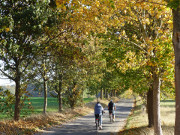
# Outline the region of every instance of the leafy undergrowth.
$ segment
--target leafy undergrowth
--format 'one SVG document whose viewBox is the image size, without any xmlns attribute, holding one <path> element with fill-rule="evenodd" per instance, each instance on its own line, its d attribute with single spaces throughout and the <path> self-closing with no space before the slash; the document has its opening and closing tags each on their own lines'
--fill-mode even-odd
<svg viewBox="0 0 180 135">
<path fill-rule="evenodd" d="M 148 128 L 148 117 L 144 106 L 141 100 L 139 100 L 138 99 L 137 104 L 134 108 L 133 112 L 132 113 L 128 118 L 126 125 L 124 129 L 117 134 L 119 135 L 154 135 L 154 131 L 153 128 Z M 161 116 L 162 130 L 164 135 L 174 135 L 174 127 L 175 111 L 174 104 L 175 104 L 173 100 L 163 100 L 165 101 L 161 101 Z"/>
<path fill-rule="evenodd" d="M 26 134 L 27 135 L 31 135 L 35 133 L 35 132 L 39 132 L 43 130 L 44 129 L 46 129 L 56 125 L 60 125 L 69 121 L 75 119 L 80 116 L 83 116 L 89 113 L 93 112 L 94 106 L 96 104 L 96 100 L 92 101 L 94 102 L 90 102 L 85 105 L 82 107 L 78 107 L 72 110 L 73 109 L 67 109 L 62 112 L 63 113 L 58 113 L 52 112 L 54 113 L 48 113 L 45 115 L 32 115 L 28 117 L 21 119 L 18 121 L 8 120 L 0 121 L 0 135 L 2 134 L 7 135 L 22 135 Z M 105 107 L 106 107 L 109 101 L 107 100 L 100 100 L 100 103 Z M 118 98 L 113 98 L 113 99 L 115 102 L 119 100 Z"/>
</svg>

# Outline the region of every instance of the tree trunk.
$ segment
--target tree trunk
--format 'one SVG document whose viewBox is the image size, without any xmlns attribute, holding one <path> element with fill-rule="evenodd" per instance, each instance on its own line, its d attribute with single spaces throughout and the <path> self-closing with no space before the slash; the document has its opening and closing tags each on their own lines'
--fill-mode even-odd
<svg viewBox="0 0 180 135">
<path fill-rule="evenodd" d="M 109 91 L 108 89 L 106 93 L 107 95 L 107 99 L 111 98 L 110 97 Z"/>
<path fill-rule="evenodd" d="M 103 98 L 103 89 L 101 87 L 101 101 Z"/>
<path fill-rule="evenodd" d="M 59 112 L 62 112 L 62 76 L 63 75 L 59 74 L 59 85 L 58 94 L 59 108 Z"/>
<path fill-rule="evenodd" d="M 98 98 L 98 93 L 96 89 L 96 95 L 97 103 L 99 101 Z"/>
<path fill-rule="evenodd" d="M 20 117 L 20 102 L 21 98 L 20 85 L 20 80 L 19 69 L 17 69 L 18 71 L 17 72 L 17 76 L 15 80 L 16 85 L 15 90 L 15 97 L 16 99 L 15 104 L 14 119 L 16 121 L 18 121 Z"/>
<path fill-rule="evenodd" d="M 106 98 L 106 89 L 104 89 L 104 98 Z"/>
<path fill-rule="evenodd" d="M 153 100 L 154 100 L 153 104 L 154 110 L 153 108 L 154 114 L 154 135 L 163 135 L 162 132 L 161 124 L 160 113 L 160 85 L 161 85 L 160 81 L 160 77 L 155 74 L 157 73 L 154 73 L 153 80 L 154 80 L 153 85 Z"/>
<path fill-rule="evenodd" d="M 116 97 L 116 90 L 114 90 L 114 97 Z"/>
<path fill-rule="evenodd" d="M 154 121 L 153 108 L 153 91 L 151 86 L 150 85 L 149 91 L 147 93 L 147 106 L 148 120 L 148 127 L 153 127 L 154 125 Z"/>
<path fill-rule="evenodd" d="M 179 7 L 175 10 L 174 8 L 173 11 L 173 41 L 175 57 L 175 83 L 176 99 L 176 109 L 175 126 L 175 135 L 180 135 L 180 7 Z"/>
<path fill-rule="evenodd" d="M 106 88 L 105 93 L 105 97 L 107 100 L 108 96 L 108 90 Z"/>
<path fill-rule="evenodd" d="M 44 77 L 44 104 L 43 113 L 45 114 L 47 110 L 47 81 Z"/>
<path fill-rule="evenodd" d="M 111 89 L 109 93 L 110 99 L 113 95 L 111 94 L 113 94 Z"/>
</svg>

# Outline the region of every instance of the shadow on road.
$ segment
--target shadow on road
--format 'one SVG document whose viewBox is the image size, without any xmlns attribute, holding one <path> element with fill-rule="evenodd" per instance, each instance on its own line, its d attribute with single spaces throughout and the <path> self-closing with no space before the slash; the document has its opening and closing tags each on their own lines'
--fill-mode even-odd
<svg viewBox="0 0 180 135">
<path fill-rule="evenodd" d="M 116 114 L 116 121 L 112 123 L 110 122 L 109 118 L 109 114 L 107 109 L 105 109 L 105 112 L 103 116 L 103 129 L 101 130 L 96 130 L 95 125 L 95 120 L 94 115 L 93 113 L 86 116 L 84 116 L 73 121 L 69 123 L 59 126 L 57 126 L 53 128 L 48 131 L 44 131 L 42 135 L 112 135 L 116 134 L 119 130 L 123 128 L 127 117 L 131 111 L 133 102 L 132 100 L 123 100 L 123 101 L 116 104 L 116 109 L 117 107 Z M 39 134 L 34 134 L 37 135 L 41 135 L 41 133 L 37 133 Z"/>
</svg>

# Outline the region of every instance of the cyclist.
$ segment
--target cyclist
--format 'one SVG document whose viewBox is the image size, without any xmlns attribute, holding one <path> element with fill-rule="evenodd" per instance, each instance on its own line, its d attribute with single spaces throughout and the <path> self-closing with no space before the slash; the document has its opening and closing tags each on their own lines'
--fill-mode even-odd
<svg viewBox="0 0 180 135">
<path fill-rule="evenodd" d="M 102 116 L 104 112 L 104 109 L 100 103 L 101 102 L 97 102 L 97 103 L 94 108 L 95 120 L 96 122 L 96 118 L 100 117 L 99 118 L 99 123 L 100 121 L 99 126 L 100 124 L 99 128 L 102 129 Z"/>
<path fill-rule="evenodd" d="M 112 118 L 114 122 L 115 120 L 115 114 L 116 106 L 114 102 L 113 104 L 113 100 L 111 100 L 108 105 L 109 115 L 110 118 L 111 116 L 110 115 L 112 114 Z"/>
</svg>

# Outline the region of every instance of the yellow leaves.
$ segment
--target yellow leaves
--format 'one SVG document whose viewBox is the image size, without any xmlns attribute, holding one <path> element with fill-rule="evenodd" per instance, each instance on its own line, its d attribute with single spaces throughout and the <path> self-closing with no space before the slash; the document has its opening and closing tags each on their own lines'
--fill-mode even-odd
<svg viewBox="0 0 180 135">
<path fill-rule="evenodd" d="M 63 9 L 65 12 L 66 10 L 66 6 L 63 6 L 62 10 Z"/>
<path fill-rule="evenodd" d="M 137 40 L 137 35 L 135 34 L 131 37 L 135 40 Z"/>
<path fill-rule="evenodd" d="M 168 29 L 162 29 L 161 27 L 157 27 L 155 28 L 156 32 L 155 30 L 156 34 L 158 34 L 165 35 L 166 32 L 167 34 L 166 30 Z M 160 39 L 160 35 L 159 36 Z"/>
<path fill-rule="evenodd" d="M 102 20 L 107 21 L 109 20 L 109 15 L 102 15 Z"/>
<path fill-rule="evenodd" d="M 171 20 L 170 20 L 166 23 L 171 24 L 174 22 Z"/>
<path fill-rule="evenodd" d="M 100 2 L 98 1 L 95 2 L 95 3 L 98 8 L 100 6 Z"/>
<path fill-rule="evenodd" d="M 155 48 L 151 45 L 149 45 L 147 51 L 150 55 L 153 50 Z"/>
<path fill-rule="evenodd" d="M 70 21 L 73 21 L 75 19 L 71 18 L 70 17 Z"/>
<path fill-rule="evenodd" d="M 69 0 L 56 0 L 56 4 L 57 6 L 62 4 L 69 3 Z"/>
<path fill-rule="evenodd" d="M 10 28 L 5 28 L 5 31 L 8 32 L 10 31 Z"/>
<path fill-rule="evenodd" d="M 155 67 L 157 65 L 155 63 L 149 60 L 148 59 L 147 64 L 148 66 Z"/>
<path fill-rule="evenodd" d="M 83 7 L 79 9 L 79 13 L 83 13 L 84 11 Z"/>
<path fill-rule="evenodd" d="M 162 29 L 161 29 L 157 32 L 160 33 L 164 33 Z"/>
<path fill-rule="evenodd" d="M 117 68 L 119 68 L 122 72 L 126 72 L 126 70 L 131 69 L 136 69 L 140 67 L 141 66 L 146 64 L 146 62 L 143 57 L 144 56 L 138 56 L 138 59 L 137 57 L 135 53 L 136 52 L 128 51 L 125 56 L 127 58 L 123 59 L 117 59 L 113 62 L 117 63 Z"/>
<path fill-rule="evenodd" d="M 5 32 L 9 32 L 10 30 L 11 29 L 5 26 L 1 26 L 3 27 L 0 29 L 0 32 L 5 31 Z"/>
<path fill-rule="evenodd" d="M 56 4 L 58 8 L 59 7 L 66 2 L 64 1 L 66 0 L 56 0 Z"/>
<path fill-rule="evenodd" d="M 126 34 L 125 30 L 123 30 L 122 35 L 123 36 L 127 35 Z"/>
<path fill-rule="evenodd" d="M 149 18 L 146 18 L 145 21 L 149 26 L 150 22 Z"/>
<path fill-rule="evenodd" d="M 58 8 L 59 8 L 65 11 L 66 11 L 66 8 L 65 3 L 69 3 L 69 0 L 56 0 L 57 9 Z"/>
</svg>

